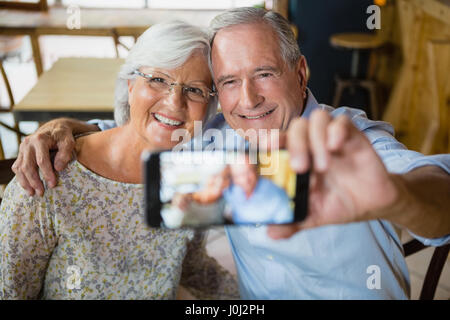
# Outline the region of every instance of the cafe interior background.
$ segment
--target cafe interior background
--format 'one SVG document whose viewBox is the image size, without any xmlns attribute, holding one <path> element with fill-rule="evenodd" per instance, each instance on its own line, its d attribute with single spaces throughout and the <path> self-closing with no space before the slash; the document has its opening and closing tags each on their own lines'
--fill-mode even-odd
<svg viewBox="0 0 450 320">
<path fill-rule="evenodd" d="M 205 27 L 213 17 L 228 8 L 243 6 L 260 6 L 279 12 L 290 20 L 302 52 L 306 57 L 309 69 L 309 87 L 319 102 L 335 106 L 349 106 L 363 109 L 373 119 L 388 121 L 394 125 L 396 137 L 409 148 L 427 154 L 450 153 L 450 0 L 322 0 L 318 1 L 200 0 L 71 0 L 23 1 L 0 1 L 0 57 L 1 65 L 0 92 L 0 159 L 11 159 L 17 156 L 18 141 L 38 128 L 39 123 L 61 116 L 69 116 L 81 119 L 112 118 L 113 95 L 115 76 L 123 59 L 139 34 L 152 24 L 169 19 L 180 19 Z M 406 258 L 411 277 L 412 299 L 419 299 L 430 261 L 435 252 L 434 248 L 426 248 Z M 225 268 L 235 273 L 233 259 L 222 227 L 210 230 L 207 249 Z M 441 259 L 444 266 L 433 299 L 450 299 L 450 263 L 446 253 Z M 192 298 L 187 291 L 181 290 L 178 298 Z M 404 231 L 401 239 L 405 243 L 411 239 Z"/>
</svg>

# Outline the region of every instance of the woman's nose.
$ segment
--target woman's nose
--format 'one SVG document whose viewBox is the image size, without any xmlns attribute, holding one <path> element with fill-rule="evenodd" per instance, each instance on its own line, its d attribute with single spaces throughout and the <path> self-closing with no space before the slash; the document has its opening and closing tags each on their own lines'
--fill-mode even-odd
<svg viewBox="0 0 450 320">
<path fill-rule="evenodd" d="M 175 86 L 171 86 L 168 91 L 166 99 L 169 104 L 174 106 L 180 108 L 184 107 L 186 104 L 186 100 L 184 96 L 183 97 L 182 87 L 177 85 Z"/>
</svg>

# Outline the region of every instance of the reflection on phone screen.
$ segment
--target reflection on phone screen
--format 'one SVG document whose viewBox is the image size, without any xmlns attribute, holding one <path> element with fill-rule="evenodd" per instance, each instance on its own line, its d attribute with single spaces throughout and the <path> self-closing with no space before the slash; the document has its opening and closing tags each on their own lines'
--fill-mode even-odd
<svg viewBox="0 0 450 320">
<path fill-rule="evenodd" d="M 278 224 L 291 223 L 298 220 L 299 215 L 294 213 L 299 191 L 296 184 L 296 175 L 289 166 L 288 152 L 282 150 L 263 154 L 258 154 L 254 157 L 249 153 L 226 152 L 163 152 L 159 154 L 160 178 L 160 199 L 161 205 L 160 218 L 163 226 L 168 228 L 193 227 L 228 224 Z"/>
</svg>

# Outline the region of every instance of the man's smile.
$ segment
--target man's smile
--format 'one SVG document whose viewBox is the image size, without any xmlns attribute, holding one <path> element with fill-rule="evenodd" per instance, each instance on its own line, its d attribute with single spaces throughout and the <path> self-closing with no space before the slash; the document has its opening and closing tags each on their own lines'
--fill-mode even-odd
<svg viewBox="0 0 450 320">
<path fill-rule="evenodd" d="M 260 114 L 258 115 L 246 115 L 238 114 L 239 117 L 249 120 L 255 120 L 259 119 L 264 118 L 273 113 L 273 110 L 274 112 L 276 108 L 273 109 L 268 111 Z"/>
</svg>

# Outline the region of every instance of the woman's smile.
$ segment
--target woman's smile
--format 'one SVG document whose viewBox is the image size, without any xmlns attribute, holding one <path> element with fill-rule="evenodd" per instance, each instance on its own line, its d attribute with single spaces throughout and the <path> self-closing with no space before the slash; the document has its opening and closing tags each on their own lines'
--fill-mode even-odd
<svg viewBox="0 0 450 320">
<path fill-rule="evenodd" d="M 158 122 L 158 124 L 164 128 L 169 129 L 177 129 L 183 126 L 185 122 L 175 117 L 169 116 L 167 114 L 163 114 L 159 112 L 153 112 L 151 113 L 154 120 Z"/>
</svg>

